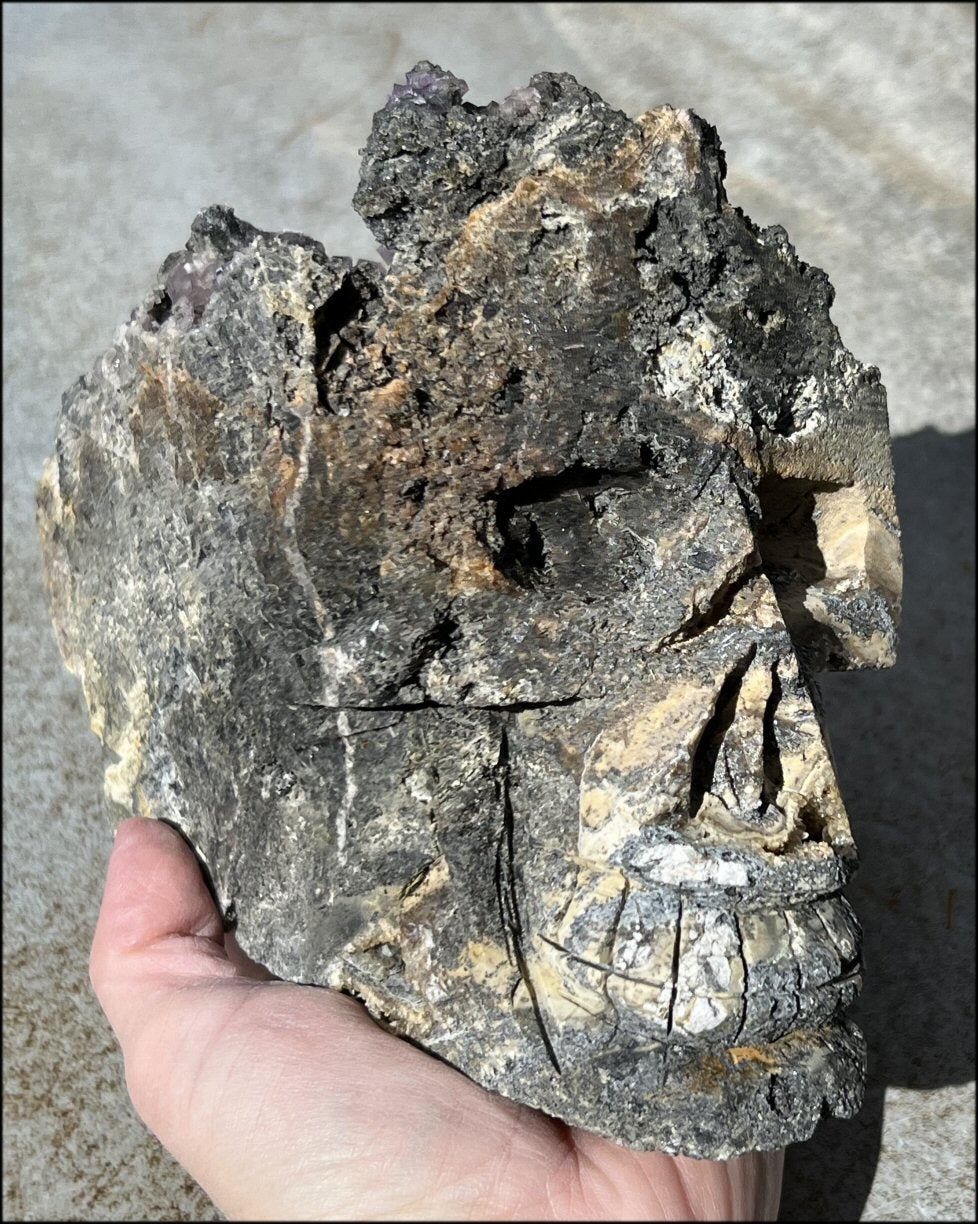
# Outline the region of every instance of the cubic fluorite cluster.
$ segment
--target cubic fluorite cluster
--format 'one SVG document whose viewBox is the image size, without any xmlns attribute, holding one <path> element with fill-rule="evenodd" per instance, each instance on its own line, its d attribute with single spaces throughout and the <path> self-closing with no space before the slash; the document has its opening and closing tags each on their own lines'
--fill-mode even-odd
<svg viewBox="0 0 978 1224">
<path fill-rule="evenodd" d="M 818 711 L 815 671 L 891 663 L 901 569 L 884 394 L 877 374 L 846 352 L 828 315 L 833 293 L 823 272 L 801 263 L 780 227 L 760 230 L 726 200 L 718 135 L 693 113 L 661 106 L 632 121 L 566 74 L 541 73 L 498 106 L 463 103 L 464 82 L 424 62 L 374 117 L 355 203 L 392 262 L 351 264 L 305 236 L 259 232 L 222 206 L 206 209 L 110 350 L 64 397 L 56 451 L 39 489 L 39 518 L 55 623 L 65 662 L 81 678 L 95 730 L 113 755 L 105 790 L 117 809 L 173 821 L 198 849 L 243 948 L 282 977 L 349 991 L 376 1016 L 487 1087 L 630 1146 L 719 1158 L 807 1138 L 823 1111 L 850 1116 L 862 1095 L 863 1039 L 843 1013 L 859 987 L 859 932 L 841 892 L 856 859 Z"/>
</svg>

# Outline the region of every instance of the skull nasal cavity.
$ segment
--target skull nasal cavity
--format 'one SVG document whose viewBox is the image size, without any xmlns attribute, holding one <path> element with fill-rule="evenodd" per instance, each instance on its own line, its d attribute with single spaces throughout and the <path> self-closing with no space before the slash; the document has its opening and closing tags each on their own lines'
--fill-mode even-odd
<svg viewBox="0 0 978 1224">
<path fill-rule="evenodd" d="M 752 645 L 745 657 L 734 667 L 724 682 L 717 696 L 713 713 L 705 726 L 693 751 L 690 776 L 690 818 L 696 817 L 705 796 L 712 786 L 720 750 L 725 737 L 733 722 L 744 677 L 756 654 L 756 646 Z"/>
</svg>

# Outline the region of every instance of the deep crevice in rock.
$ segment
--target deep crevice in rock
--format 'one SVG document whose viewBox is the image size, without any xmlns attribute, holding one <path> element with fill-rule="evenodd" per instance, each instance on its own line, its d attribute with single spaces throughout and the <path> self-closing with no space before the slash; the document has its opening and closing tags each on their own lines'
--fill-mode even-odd
<svg viewBox="0 0 978 1224">
<path fill-rule="evenodd" d="M 662 646 L 666 646 L 698 636 L 717 625 L 726 617 L 737 595 L 762 572 L 758 566 L 753 566 L 735 578 L 722 585 L 715 593 L 708 607 L 700 612 L 694 612 L 672 633 L 662 640 Z"/>
<path fill-rule="evenodd" d="M 803 829 L 808 843 L 820 843 L 825 840 L 827 822 L 823 815 L 810 803 L 806 802 L 800 810 L 798 818 Z"/>
<path fill-rule="evenodd" d="M 733 1043 L 737 1042 L 745 1030 L 747 1022 L 748 1003 L 750 996 L 750 987 L 748 959 L 744 951 L 744 945 L 743 932 L 738 914 L 734 911 L 732 916 L 738 944 L 738 953 L 741 961 L 743 978 L 742 985 L 742 1005 L 738 1026 L 733 1038 Z"/>
<path fill-rule="evenodd" d="M 508 412 L 524 404 L 524 386 L 525 372 L 516 366 L 509 370 L 504 380 L 498 402 L 499 410 Z"/>
<path fill-rule="evenodd" d="M 415 685 L 424 690 L 422 674 L 426 666 L 434 660 L 443 656 L 458 642 L 460 635 L 460 625 L 450 614 L 445 613 L 438 617 L 430 629 L 420 639 L 409 669 L 409 675 L 401 682 L 401 687 Z"/>
<path fill-rule="evenodd" d="M 673 1026 L 675 1005 L 678 992 L 678 977 L 681 948 L 683 908 L 682 898 L 680 895 L 676 920 L 676 928 L 671 967 L 671 991 L 668 1006 L 666 1029 L 666 1037 L 671 1036 Z"/>
<path fill-rule="evenodd" d="M 772 664 L 772 686 L 764 711 L 762 723 L 762 755 L 763 769 L 762 798 L 769 805 L 775 805 L 784 781 L 780 752 L 775 729 L 775 716 L 782 697 L 782 689 L 777 664 Z"/>
<path fill-rule="evenodd" d="M 316 349 L 316 361 L 315 365 L 320 406 L 327 411 L 331 411 L 326 388 L 328 374 L 335 369 L 354 351 L 354 347 L 340 335 L 341 330 L 357 320 L 365 305 L 365 299 L 355 285 L 351 276 L 347 275 L 336 290 L 315 311 L 313 323 Z"/>
<path fill-rule="evenodd" d="M 658 222 L 659 202 L 657 201 L 650 210 L 647 220 L 640 229 L 636 232 L 634 240 L 636 255 L 644 251 L 651 236 L 658 228 Z"/>
<path fill-rule="evenodd" d="M 534 579 L 546 570 L 547 556 L 541 532 L 535 520 L 526 513 L 521 513 L 515 509 L 499 526 L 504 543 L 494 556 L 494 565 L 498 571 L 521 587 L 531 587 L 534 583 Z"/>
<path fill-rule="evenodd" d="M 467 702 L 452 703 L 440 702 L 430 699 L 412 702 L 383 702 L 375 704 L 336 704 L 306 703 L 299 707 L 320 710 L 327 712 L 409 712 L 432 709 L 464 711 L 476 711 L 506 714 L 516 714 L 524 711 L 566 707 L 586 699 L 586 695 L 578 693 L 566 697 L 535 701 L 528 700 L 509 703 L 491 703 L 479 704 Z"/>
<path fill-rule="evenodd" d="M 161 295 L 160 299 L 147 311 L 148 317 L 159 326 L 168 318 L 172 308 L 172 303 L 169 294 L 164 290 Z"/>
<path fill-rule="evenodd" d="M 553 500 L 565 493 L 575 491 L 594 493 L 617 487 L 631 487 L 648 474 L 645 467 L 616 469 L 591 467 L 581 463 L 576 463 L 558 473 L 535 476 L 495 495 L 496 504 L 502 512 L 508 507 L 527 505 Z"/>
</svg>

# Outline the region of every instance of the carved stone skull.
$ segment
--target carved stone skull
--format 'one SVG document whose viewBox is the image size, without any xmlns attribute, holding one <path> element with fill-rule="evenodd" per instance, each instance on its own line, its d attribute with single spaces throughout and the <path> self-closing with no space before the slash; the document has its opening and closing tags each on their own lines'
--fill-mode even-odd
<svg viewBox="0 0 978 1224">
<path fill-rule="evenodd" d="M 498 106 L 463 105 L 464 82 L 423 63 L 375 117 L 355 202 L 392 261 L 352 265 L 300 235 L 260 233 L 224 208 L 208 208 L 99 365 L 65 396 L 56 451 L 39 489 L 39 517 L 57 634 L 67 664 L 82 680 L 94 728 L 114 755 L 105 791 L 123 809 L 174 822 L 197 848 L 244 949 L 282 977 L 350 991 L 379 1019 L 486 1086 L 631 1146 L 719 1158 L 807 1138 L 824 1109 L 850 1115 L 861 1099 L 863 1039 L 842 1013 L 859 988 L 859 931 L 840 893 L 856 861 L 812 682 L 815 670 L 890 664 L 901 577 L 884 389 L 839 343 L 825 274 L 799 261 L 780 227 L 761 231 L 726 201 L 717 133 L 692 113 L 662 106 L 632 121 L 566 75 L 540 74 Z"/>
</svg>

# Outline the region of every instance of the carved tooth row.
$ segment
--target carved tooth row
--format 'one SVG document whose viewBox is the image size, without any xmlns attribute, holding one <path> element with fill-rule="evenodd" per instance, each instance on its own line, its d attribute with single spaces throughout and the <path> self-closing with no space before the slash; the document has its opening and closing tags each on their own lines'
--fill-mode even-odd
<svg viewBox="0 0 978 1224">
<path fill-rule="evenodd" d="M 574 901 L 552 932 L 537 941 L 545 971 L 550 1014 L 555 1023 L 590 1023 L 599 1014 L 622 1030 L 654 1040 L 715 1046 L 771 1042 L 798 1027 L 823 1024 L 851 1003 L 859 989 L 858 960 L 859 931 L 848 904 L 839 896 L 780 911 L 738 913 L 706 905 L 676 894 L 667 897 L 627 887 L 621 876 L 585 873 Z"/>
<path fill-rule="evenodd" d="M 626 1030 L 642 1031 L 661 1040 L 688 1042 L 708 1037 L 712 1044 L 733 1041 L 741 1026 L 745 978 L 736 918 L 729 912 L 676 901 L 671 920 L 663 923 L 660 900 L 647 893 L 633 892 L 625 903 L 611 960 L 607 991 Z"/>
</svg>

